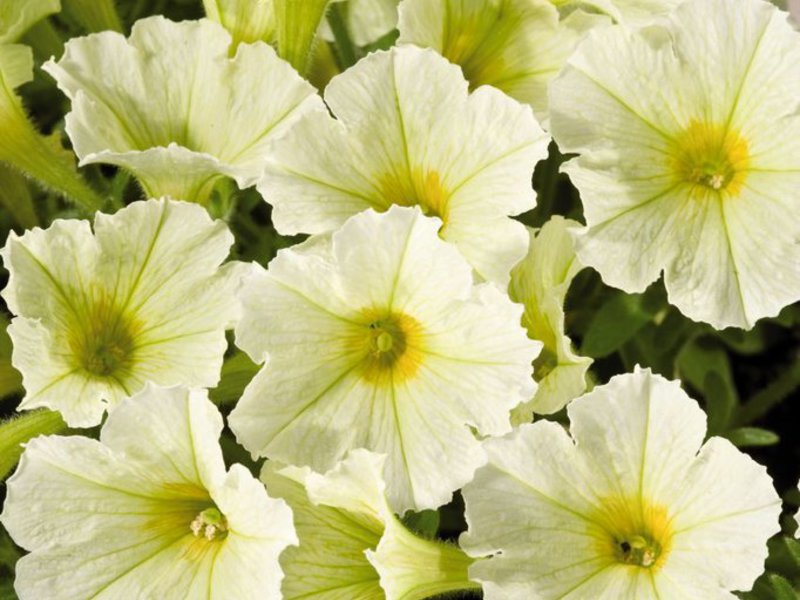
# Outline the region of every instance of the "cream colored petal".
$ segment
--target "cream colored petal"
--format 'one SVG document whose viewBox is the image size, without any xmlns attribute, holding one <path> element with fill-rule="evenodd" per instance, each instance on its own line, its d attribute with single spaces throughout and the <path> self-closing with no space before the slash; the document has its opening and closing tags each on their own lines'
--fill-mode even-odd
<svg viewBox="0 0 800 600">
<path fill-rule="evenodd" d="M 211 219 L 203 208 L 189 203 L 162 199 L 134 203 L 113 215 L 98 214 L 95 221 L 96 236 L 102 255 L 98 278 L 114 282 L 113 292 L 131 311 L 144 315 L 162 316 L 186 305 L 188 294 L 199 288 L 215 275 L 228 254 L 234 238 L 223 221 Z"/>
<path fill-rule="evenodd" d="M 249 385 L 230 418 L 231 428 L 251 453 L 323 471 L 330 468 L 352 448 L 363 448 L 387 454 L 387 493 L 393 510 L 434 508 L 446 502 L 483 461 L 483 454 L 470 426 L 483 434 L 509 431 L 509 410 L 534 392 L 530 365 L 539 348 L 519 326 L 522 309 L 490 284 L 471 286 L 469 267 L 456 251 L 437 237 L 438 220 L 424 218 L 418 209 L 393 207 L 385 213 L 363 212 L 349 221 L 328 241 L 280 252 L 266 273 L 258 274 L 243 293 L 244 315 L 237 330 L 237 342 L 256 360 L 266 360 L 265 366 Z M 374 331 L 388 323 L 400 327 L 398 364 L 387 367 L 371 362 L 375 351 L 366 347 Z"/>
<path fill-rule="evenodd" d="M 509 293 L 512 299 L 524 305 L 523 323 L 526 327 L 531 338 L 541 341 L 545 348 L 537 359 L 534 375 L 539 383 L 535 397 L 515 411 L 515 420 L 522 422 L 530 421 L 533 413 L 548 414 L 559 410 L 586 390 L 585 375 L 592 361 L 588 358 L 579 356 L 573 351 L 571 342 L 564 332 L 564 303 L 571 281 L 583 267 L 576 255 L 572 233 L 579 227 L 579 223 L 556 216 L 549 220 L 537 234 L 529 229 L 530 239 L 528 254 L 512 271 Z"/>
<path fill-rule="evenodd" d="M 730 0 L 687 1 L 659 26 L 633 31 L 617 28 L 592 32 L 570 60 L 567 67 L 552 87 L 554 137 L 563 151 L 581 153 L 564 168 L 581 192 L 588 226 L 578 243 L 578 253 L 583 261 L 599 270 L 605 281 L 629 292 L 640 292 L 664 271 L 670 301 L 691 318 L 705 321 L 720 329 L 731 325 L 750 329 L 759 318 L 772 315 L 800 297 L 796 238 L 800 233 L 800 221 L 787 217 L 786 191 L 794 184 L 800 165 L 793 157 L 800 120 L 794 115 L 800 80 L 798 38 L 781 13 L 767 3 L 748 3 L 746 8 Z M 720 171 L 704 184 L 702 166 L 693 165 L 704 157 Z M 797 60 L 772 61 L 773 55 L 797 54 Z M 766 224 L 782 222 L 777 232 Z"/>
<path fill-rule="evenodd" d="M 411 209 L 392 206 L 383 215 L 369 210 L 350 220 L 333 235 L 333 253 L 343 285 L 347 286 L 347 297 L 355 306 L 380 307 L 414 316 L 419 322 L 434 323 L 449 311 L 455 299 L 468 299 L 472 292 L 473 282 L 471 269 L 454 246 L 443 241 L 438 235 L 441 224 L 440 219 L 424 217 L 418 208 Z"/>
<path fill-rule="evenodd" d="M 80 437 L 39 437 L 28 444 L 17 472 L 10 480 L 2 521 L 16 542 L 32 552 L 17 564 L 16 588 L 22 598 L 131 597 L 187 598 L 192 597 L 223 598 L 233 588 L 241 598 L 280 598 L 278 588 L 281 577 L 277 554 L 294 541 L 290 512 L 283 502 L 268 498 L 264 489 L 242 466 L 234 465 L 226 475 L 218 440 L 223 420 L 204 392 L 175 389 L 148 388 L 141 394 L 122 403 L 110 416 L 102 430 L 100 442 Z M 193 535 L 192 524 L 208 508 L 219 508 L 228 527 L 226 538 L 209 541 Z"/>
<path fill-rule="evenodd" d="M 720 438 L 712 438 L 706 443 L 689 471 L 681 488 L 681 494 L 675 505 L 675 517 L 672 524 L 674 531 L 674 547 L 670 554 L 669 567 L 676 578 L 707 580 L 720 583 L 716 586 L 710 585 L 708 597 L 725 597 L 726 590 L 749 590 L 758 576 L 764 571 L 764 562 L 768 553 L 766 544 L 752 543 L 755 538 L 767 539 L 780 530 L 781 501 L 765 468 L 743 454 L 727 441 Z"/>
<path fill-rule="evenodd" d="M 111 412 L 102 429 L 100 440 L 102 444 L 133 462 L 145 466 L 153 479 L 199 486 L 209 489 L 221 484 L 225 473 L 223 458 L 217 441 L 223 428 L 223 422 L 218 410 L 209 402 L 206 392 L 177 387 L 173 388 L 163 388 L 150 385 Z"/>
<path fill-rule="evenodd" d="M 705 434 L 706 416 L 697 404 L 682 391 L 678 382 L 668 380 L 637 367 L 634 373 L 614 377 L 609 382 L 570 404 L 567 409 L 571 424 L 571 433 L 583 450 L 588 463 L 596 474 L 596 480 L 591 487 L 598 498 L 615 494 L 659 499 L 662 504 L 672 507 L 676 497 L 675 482 L 682 480 L 689 465 L 700 448 Z"/>
<path fill-rule="evenodd" d="M 377 480 L 374 469 L 381 466 L 364 451 L 353 451 L 335 471 L 320 475 L 314 474 L 313 485 L 317 501 L 331 501 L 330 505 L 316 505 L 308 496 L 304 485 L 311 475 L 310 470 L 293 468 L 280 469 L 273 462 L 266 463 L 261 475 L 270 494 L 284 499 L 292 509 L 300 546 L 287 549 L 281 557 L 281 565 L 286 575 L 282 588 L 283 595 L 287 600 L 315 596 L 329 600 L 377 600 L 383 597 L 376 572 L 365 556 L 365 550 L 376 547 L 383 533 L 383 519 L 379 514 L 384 508 L 379 471 Z"/>
<path fill-rule="evenodd" d="M 392 204 L 421 205 L 426 214 L 443 218 L 442 238 L 450 240 L 449 219 L 451 214 L 463 233 L 467 217 L 480 225 L 531 209 L 536 202 L 530 184 L 531 167 L 546 154 L 547 139 L 528 108 L 516 103 L 498 91 L 486 88 L 469 95 L 461 72 L 433 52 L 408 46 L 371 54 L 354 67 L 331 81 L 324 96 L 336 119 L 314 114 L 302 119 L 280 143 L 258 188 L 274 208 L 275 224 L 282 233 L 330 231 L 355 212 L 370 207 L 383 212 Z M 491 251 L 454 228 L 455 241 L 465 255 L 479 257 L 472 261 L 482 276 L 504 283 L 512 264 L 524 255 L 524 239 L 521 234 L 506 240 L 496 236 Z"/>
<path fill-rule="evenodd" d="M 395 517 L 387 520 L 386 527 L 380 542 L 375 550 L 367 550 L 366 555 L 380 576 L 380 583 L 387 600 L 418 600 L 480 588 L 468 580 L 467 569 L 472 561 L 463 551 L 454 544 L 422 538 L 406 529 Z"/>
<path fill-rule="evenodd" d="M 549 599 L 564 597 L 598 572 L 610 566 L 608 558 L 597 555 L 596 542 L 588 522 L 593 506 L 584 478 L 591 475 L 585 469 L 577 448 L 564 430 L 555 423 L 542 421 L 531 425 L 523 425 L 509 436 L 485 442 L 490 463 L 477 471 L 474 480 L 463 488 L 469 530 L 460 537 L 460 545 L 472 557 L 494 556 L 479 559 L 470 569 L 471 578 L 482 583 L 487 599 L 525 597 Z"/>
<path fill-rule="evenodd" d="M 263 484 L 241 465 L 234 464 L 221 483 L 210 491 L 216 505 L 226 517 L 231 532 L 225 540 L 225 546 L 216 560 L 210 582 L 210 596 L 221 600 L 231 597 L 246 599 L 272 598 L 276 599 L 283 598 L 280 591 L 284 573 L 278 566 L 281 553 L 289 546 L 296 546 L 299 542 L 293 525 L 292 512 L 284 500 L 269 496 Z"/>
<path fill-rule="evenodd" d="M 780 504 L 764 468 L 723 440 L 714 437 L 700 448 L 705 432 L 704 413 L 677 385 L 638 368 L 633 374 L 621 375 L 568 405 L 573 440 L 557 424 L 544 421 L 521 426 L 514 434 L 485 442 L 489 462 L 463 490 L 469 531 L 461 536 L 461 545 L 479 561 L 469 570 L 472 577 L 483 583 L 486 598 L 677 598 L 731 598 L 730 590 L 748 589 L 763 569 L 767 539 L 776 531 Z M 648 550 L 643 555 L 630 554 L 634 540 Z"/>
<path fill-rule="evenodd" d="M 234 58 L 227 58 L 231 38 L 221 26 L 208 20 L 174 23 L 158 16 L 137 21 L 128 40 L 119 34 L 107 32 L 69 41 L 63 58 L 44 67 L 73 101 L 73 110 L 67 117 L 67 129 L 82 163 L 103 162 L 122 165 L 137 174 L 150 196 L 168 195 L 189 200 L 204 200 L 217 176 L 232 176 L 242 188 L 253 184 L 261 172 L 268 147 L 303 111 L 324 109 L 312 86 L 304 81 L 267 44 L 240 45 Z M 99 71 L 107 75 L 100 80 L 94 76 Z"/>
<path fill-rule="evenodd" d="M 104 410 L 141 389 L 147 380 L 163 385 L 189 384 L 215 386 L 226 346 L 225 331 L 240 315 L 235 293 L 250 269 L 237 263 L 221 269 L 233 240 L 223 221 L 212 222 L 203 207 L 164 199 L 134 203 L 113 215 L 97 214 L 94 237 L 86 221 L 57 221 L 47 230 L 33 229 L 21 237 L 11 236 L 3 252 L 4 261 L 11 274 L 4 296 L 11 310 L 19 314 L 10 332 L 14 339 L 14 361 L 23 374 L 27 395 L 21 407 L 47 406 L 61 411 L 72 426 L 97 425 Z"/>
<path fill-rule="evenodd" d="M 35 320 L 15 317 L 7 330 L 13 342 L 12 363 L 23 376 L 23 383 L 26 393 L 17 410 L 30 410 L 43 407 L 60 411 L 65 421 L 76 427 L 90 427 L 99 423 L 108 407 L 117 403 L 130 393 L 119 381 L 97 381 L 75 366 L 72 356 L 68 349 L 68 341 L 65 336 L 48 330 L 45 326 Z"/>
<path fill-rule="evenodd" d="M 432 48 L 460 67 L 473 88 L 488 84 L 498 88 L 517 100 L 531 105 L 542 123 L 546 123 L 548 116 L 548 83 L 556 76 L 583 34 L 591 28 L 609 22 L 605 17 L 575 11 L 562 21 L 554 4 L 546 0 L 473 0 L 469 2 L 450 0 L 434 3 L 423 0 L 406 0 L 400 4 L 399 43 Z"/>
<path fill-rule="evenodd" d="M 241 43 L 252 43 L 258 41 L 272 43 L 275 39 L 275 18 L 272 0 L 203 0 L 204 9 L 208 18 L 221 24 L 231 33 L 234 45 Z"/>
<path fill-rule="evenodd" d="M 26 232 L 21 236 L 11 233 L 1 253 L 5 267 L 9 272 L 9 281 L 2 294 L 11 312 L 35 319 L 52 318 L 61 322 L 81 302 L 88 286 L 88 272 L 95 268 L 99 259 L 99 248 L 92 234 L 90 224 L 84 220 L 62 220 L 58 219 L 46 230 L 35 228 Z"/>
</svg>

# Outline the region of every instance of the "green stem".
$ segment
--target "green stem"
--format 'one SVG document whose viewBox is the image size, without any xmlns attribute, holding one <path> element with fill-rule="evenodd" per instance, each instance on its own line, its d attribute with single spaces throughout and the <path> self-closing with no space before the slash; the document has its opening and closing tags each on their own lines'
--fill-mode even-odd
<svg viewBox="0 0 800 600">
<path fill-rule="evenodd" d="M 755 395 L 741 407 L 735 420 L 737 426 L 747 425 L 758 420 L 800 387 L 800 359 L 796 359 L 792 365 L 766 387 Z"/>
<path fill-rule="evenodd" d="M 37 436 L 61 433 L 66 431 L 67 427 L 61 417 L 60 413 L 48 410 L 39 410 L 16 417 L 0 425 L 0 480 L 4 480 L 16 465 L 23 451 L 22 444 Z"/>
<path fill-rule="evenodd" d="M 106 203 L 78 174 L 71 155 L 61 148 L 57 147 L 57 140 L 45 138 L 34 129 L 17 100 L 15 113 L 2 115 L 4 107 L 0 107 L 0 121 L 3 125 L 6 142 L 0 142 L 0 160 L 17 169 L 25 175 L 58 192 L 90 212 L 99 211 Z"/>
<path fill-rule="evenodd" d="M 355 64 L 358 59 L 356 48 L 351 39 L 346 22 L 344 18 L 343 9 L 339 4 L 332 4 L 328 12 L 327 19 L 334 36 L 336 47 L 336 54 L 341 72 Z"/>
<path fill-rule="evenodd" d="M 0 45 L 0 142 L 0 162 L 4 162 L 44 185 L 64 195 L 92 213 L 104 206 L 104 200 L 78 175 L 73 154 L 65 150 L 56 136 L 45 137 L 36 130 L 24 111 L 21 100 L 15 92 L 16 88 L 32 79 L 33 61 L 31 48 L 20 45 Z"/>
<path fill-rule="evenodd" d="M 113 0 L 63 0 L 63 10 L 81 25 L 89 32 L 97 32 L 107 30 L 119 32 L 123 31 L 122 25 Z"/>
</svg>

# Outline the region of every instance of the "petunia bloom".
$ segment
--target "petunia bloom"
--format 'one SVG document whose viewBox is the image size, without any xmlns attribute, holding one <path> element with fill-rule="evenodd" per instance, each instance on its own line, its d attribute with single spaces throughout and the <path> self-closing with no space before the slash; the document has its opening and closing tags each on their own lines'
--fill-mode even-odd
<svg viewBox="0 0 800 600">
<path fill-rule="evenodd" d="M 619 376 L 568 405 L 571 436 L 558 423 L 542 421 L 522 426 L 510 436 L 485 442 L 490 461 L 463 490 L 469 529 L 459 540 L 468 554 L 481 559 L 470 568 L 470 578 L 482 582 L 486 599 L 518 598 L 591 600 L 605 598 L 728 600 L 732 590 L 748 590 L 763 570 L 768 538 L 778 531 L 781 502 L 765 469 L 721 437 L 704 441 L 707 420 L 701 408 L 678 385 L 638 368 L 634 373 Z"/>
<path fill-rule="evenodd" d="M 524 226 L 508 217 L 534 208 L 535 198 L 530 179 L 535 163 L 546 155 L 548 140 L 529 109 L 487 85 L 471 93 L 459 69 L 432 51 L 406 46 L 371 54 L 334 79 L 325 89 L 325 99 L 335 118 L 322 109 L 305 114 L 276 147 L 258 188 L 273 208 L 273 220 L 280 233 L 325 233 L 337 229 L 347 218 L 370 207 L 383 212 L 393 205 L 419 206 L 425 214 L 442 219 L 441 237 L 455 244 L 482 277 L 506 285 L 511 267 L 524 256 L 528 244 Z"/>
<path fill-rule="evenodd" d="M 8 494 L 0 520 L 17 544 L 32 552 L 17 562 L 15 588 L 21 599 L 126 598 L 158 598 L 168 600 L 191 598 L 226 599 L 279 599 L 282 573 L 277 557 L 287 546 L 297 543 L 291 512 L 283 500 L 270 498 L 263 485 L 238 463 L 226 470 L 218 440 L 223 424 L 222 417 L 203 391 L 149 387 L 121 404 L 109 415 L 98 441 L 78 436 L 41 436 L 28 443 L 16 473 L 8 480 Z"/>
<path fill-rule="evenodd" d="M 258 362 L 266 361 L 229 418 L 238 440 L 255 456 L 265 456 L 288 464 L 307 465 L 319 472 L 332 468 L 350 449 L 364 448 L 387 455 L 386 482 L 390 504 L 396 512 L 434 508 L 446 503 L 453 492 L 469 480 L 486 458 L 474 434 L 500 434 L 510 431 L 509 410 L 534 395 L 531 363 L 542 344 L 529 340 L 520 324 L 522 310 L 490 283 L 474 285 L 470 267 L 453 246 L 438 238 L 441 220 L 423 216 L 419 208 L 393 207 L 383 214 L 368 210 L 348 220 L 331 238 L 313 239 L 304 247 L 282 250 L 266 270 L 254 275 L 241 293 L 244 314 L 236 329 L 236 343 Z"/>
<path fill-rule="evenodd" d="M 309 468 L 279 467 L 270 461 L 266 463 L 261 476 L 270 494 L 285 499 L 292 509 L 299 542 L 298 547 L 289 548 L 281 556 L 281 565 L 285 575 L 281 591 L 285 600 L 313 597 L 319 600 L 385 598 L 389 600 L 418 600 L 457 590 L 474 589 L 478 585 L 467 580 L 467 569 L 472 560 L 454 545 L 421 538 L 406 529 L 392 512 L 387 503 L 383 478 L 384 457 L 364 450 L 352 450 L 347 457 L 325 474 L 314 473 Z"/>
<path fill-rule="evenodd" d="M 583 393 L 586 388 L 586 373 L 592 362 L 590 358 L 579 356 L 573 350 L 571 341 L 564 333 L 564 303 L 571 281 L 583 267 L 576 256 L 571 231 L 581 226 L 577 223 L 555 215 L 537 232 L 530 230 L 530 243 L 528 255 L 512 270 L 509 292 L 511 299 L 524 305 L 523 324 L 527 329 L 529 337 L 541 341 L 545 346 L 534 363 L 535 369 L 534 374 L 539 384 L 534 397 L 514 411 L 514 421 L 519 422 L 529 422 L 534 414 L 549 414 L 559 411 L 570 401 Z"/>
<path fill-rule="evenodd" d="M 593 31 L 578 48 L 551 89 L 551 127 L 562 151 L 581 155 L 563 167 L 581 193 L 587 225 L 579 236 L 577 251 L 582 262 L 598 270 L 606 283 L 629 292 L 641 292 L 663 272 L 670 302 L 692 319 L 708 322 L 716 328 L 731 326 L 750 328 L 762 317 L 771 316 L 800 297 L 800 221 L 794 199 L 800 184 L 800 35 L 787 21 L 786 14 L 762 0 L 690 0 L 670 14 L 666 24 L 633 31 L 618 27 Z"/>
<path fill-rule="evenodd" d="M 85 427 L 99 424 L 105 409 L 141 389 L 147 380 L 162 385 L 212 387 L 217 383 L 226 346 L 225 329 L 231 327 L 239 309 L 234 295 L 246 268 L 237 262 L 220 268 L 234 239 L 222 221 L 213 222 L 201 206 L 167 200 L 137 202 L 111 216 L 98 212 L 93 232 L 87 220 L 57 220 L 46 230 L 35 228 L 20 236 L 12 233 L 0 254 L 10 275 L 3 296 L 11 312 L 16 315 L 8 329 L 14 345 L 12 363 L 22 374 L 26 394 L 19 409 L 46 407 L 60 411 L 70 426 Z"/>
<path fill-rule="evenodd" d="M 57 62 L 50 61 L 43 66 L 72 101 L 72 111 L 66 116 L 66 129 L 82 164 L 109 163 L 128 169 L 138 178 L 148 197 L 168 196 L 186 200 L 205 202 L 220 177 L 233 177 L 241 188 L 253 185 L 260 175 L 268 146 L 305 111 L 323 106 L 313 87 L 305 81 L 265 43 L 240 44 L 234 58 L 227 57 L 233 39 L 221 25 L 208 20 L 173 22 L 158 16 L 136 21 L 128 39 L 116 32 L 104 32 L 68 41 L 64 56 Z"/>
<path fill-rule="evenodd" d="M 574 11 L 562 20 L 556 7 L 547 0 L 444 0 L 438 3 L 427 0 L 404 0 L 399 7 L 399 43 L 431 48 L 461 67 L 472 89 L 482 85 L 493 85 L 517 100 L 531 105 L 540 121 L 546 123 L 548 116 L 548 84 L 558 73 L 583 35 L 592 27 L 609 22 L 608 18 L 578 10 Z"/>
</svg>

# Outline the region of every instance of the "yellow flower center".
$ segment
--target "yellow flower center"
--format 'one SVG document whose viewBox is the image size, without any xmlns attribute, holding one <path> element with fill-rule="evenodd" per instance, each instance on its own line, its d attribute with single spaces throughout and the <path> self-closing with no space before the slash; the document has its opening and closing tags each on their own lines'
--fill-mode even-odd
<svg viewBox="0 0 800 600">
<path fill-rule="evenodd" d="M 204 510 L 197 515 L 191 523 L 189 527 L 193 535 L 197 538 L 202 538 L 209 542 L 223 540 L 228 534 L 228 527 L 227 520 L 215 506 Z"/>
<path fill-rule="evenodd" d="M 599 512 L 591 518 L 594 526 L 600 530 L 596 533 L 599 552 L 614 562 L 640 568 L 657 569 L 663 565 L 670 550 L 672 541 L 672 531 L 667 511 L 664 507 L 630 498 L 609 498 L 602 500 Z"/>
<path fill-rule="evenodd" d="M 69 345 L 78 367 L 97 377 L 111 377 L 125 372 L 133 363 L 135 351 L 135 337 L 138 327 L 134 321 L 103 295 L 91 305 L 87 313 L 80 316 L 73 325 Z"/>
<path fill-rule="evenodd" d="M 747 142 L 736 132 L 724 126 L 692 120 L 687 128 L 676 138 L 672 152 L 671 167 L 678 180 L 688 183 L 698 192 L 704 194 L 710 192 L 724 193 L 729 196 L 737 196 L 741 190 L 749 163 L 749 152 Z"/>
<path fill-rule="evenodd" d="M 439 173 L 435 171 L 429 171 L 423 174 L 421 170 L 414 170 L 408 178 L 393 173 L 380 179 L 380 187 L 383 203 L 379 208 L 386 210 L 392 205 L 409 206 L 419 206 L 425 215 L 439 217 L 446 227 L 449 211 L 448 203 L 449 195 L 444 188 Z"/>
<path fill-rule="evenodd" d="M 363 378 L 369 381 L 388 385 L 409 379 L 414 376 L 422 361 L 422 352 L 421 347 L 422 329 L 419 323 L 410 316 L 400 313 L 383 313 L 372 309 L 364 311 L 364 328 L 355 335 L 351 343 L 363 356 L 359 371 Z"/>
</svg>

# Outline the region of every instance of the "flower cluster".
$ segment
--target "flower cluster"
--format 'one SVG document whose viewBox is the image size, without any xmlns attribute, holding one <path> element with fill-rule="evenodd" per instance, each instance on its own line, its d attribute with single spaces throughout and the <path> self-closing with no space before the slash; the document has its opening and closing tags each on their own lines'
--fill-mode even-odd
<svg viewBox="0 0 800 600">
<path fill-rule="evenodd" d="M 751 587 L 764 570 L 768 538 L 780 530 L 781 501 L 765 468 L 718 434 L 723 431 L 664 369 L 630 366 L 604 383 L 573 344 L 568 309 L 570 286 L 593 268 L 607 285 L 638 295 L 663 276 L 665 315 L 747 330 L 800 299 L 800 216 L 800 36 L 781 10 L 761 0 L 461 0 L 203 1 L 208 18 L 178 21 L 156 16 L 135 20 L 128 35 L 111 30 L 73 38 L 42 67 L 71 102 L 64 129 L 81 167 L 109 165 L 115 182 L 142 192 L 131 202 L 101 195 L 77 173 L 72 155 L 40 133 L 27 115 L 17 89 L 32 77 L 33 53 L 15 41 L 36 22 L 60 10 L 59 1 L 7 0 L 0 9 L 0 124 L 11 134 L 0 140 L 0 184 L 24 174 L 78 205 L 78 211 L 41 223 L 13 197 L 8 206 L 24 232 L 10 234 L 0 255 L 9 274 L 2 296 L 10 313 L 10 363 L 21 375 L 21 410 L 48 409 L 65 427 L 32 429 L 0 453 L 26 446 L 8 486 L 0 523 L 25 554 L 16 564 L 15 593 L 23 599 L 130 598 L 420 599 L 460 592 L 496 599 L 724 599 Z M 256 197 L 255 210 L 282 236 L 278 252 L 244 253 L 238 199 Z M 533 176 L 563 159 L 563 178 L 551 172 L 550 188 L 571 182 L 580 198 L 580 213 L 559 217 Z M 419 521 L 462 499 L 465 524 L 458 539 L 433 539 Z M 697 376 L 701 387 L 724 388 L 714 377 Z M 84 9 L 76 0 L 69 9 L 79 23 Z"/>
</svg>

